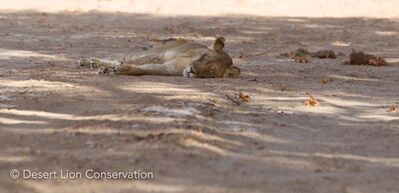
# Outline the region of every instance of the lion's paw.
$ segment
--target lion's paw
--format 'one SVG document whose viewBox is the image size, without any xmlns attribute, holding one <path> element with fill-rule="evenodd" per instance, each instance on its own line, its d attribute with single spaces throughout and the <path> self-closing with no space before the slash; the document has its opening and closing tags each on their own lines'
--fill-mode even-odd
<svg viewBox="0 0 399 193">
<path fill-rule="evenodd" d="M 77 60 L 77 64 L 78 68 L 83 67 L 87 67 L 93 69 L 97 68 L 99 63 L 101 62 L 98 59 L 94 58 L 89 58 L 91 59 L 85 58 L 80 58 Z"/>
<path fill-rule="evenodd" d="M 99 69 L 98 67 L 97 73 L 100 74 L 117 74 L 117 69 L 114 67 L 100 67 Z"/>
</svg>

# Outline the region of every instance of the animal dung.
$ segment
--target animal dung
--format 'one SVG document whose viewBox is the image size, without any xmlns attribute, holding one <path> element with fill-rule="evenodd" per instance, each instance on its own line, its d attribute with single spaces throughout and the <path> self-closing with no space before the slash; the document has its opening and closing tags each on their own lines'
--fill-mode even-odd
<svg viewBox="0 0 399 193">
<path fill-rule="evenodd" d="M 388 63 L 384 59 L 378 56 L 373 55 L 364 53 L 364 52 L 352 50 L 352 52 L 349 57 L 350 57 L 350 60 L 344 63 L 354 65 L 369 65 L 380 66 L 385 65 Z"/>
</svg>

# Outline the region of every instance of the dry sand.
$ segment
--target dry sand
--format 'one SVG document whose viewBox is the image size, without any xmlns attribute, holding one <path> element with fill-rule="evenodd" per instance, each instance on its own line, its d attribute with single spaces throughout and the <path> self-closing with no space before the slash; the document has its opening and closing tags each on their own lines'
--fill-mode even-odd
<svg viewBox="0 0 399 193">
<path fill-rule="evenodd" d="M 0 192 L 47 193 L 100 192 L 190 192 L 231 193 L 235 192 L 258 193 L 268 192 L 307 193 L 311 192 L 352 193 L 399 192 L 399 113 L 387 113 L 388 107 L 399 104 L 399 58 L 399 19 L 329 18 L 231 16 L 206 17 L 192 16 L 173 17 L 148 14 L 118 13 L 57 13 L 47 14 L 22 11 L 0 13 Z M 81 56 L 107 58 L 116 58 L 129 53 L 139 54 L 158 43 L 149 41 L 155 38 L 186 37 L 209 45 L 216 34 L 227 38 L 226 49 L 243 72 L 239 79 L 188 79 L 181 77 L 146 76 L 140 77 L 100 75 L 87 69 L 77 69 L 74 62 Z M 126 171 L 139 169 L 154 172 L 155 180 L 11 180 L 8 175 L 12 168 L 45 171 L 59 170 L 80 171 L 91 169 L 98 171 Z M 310 63 L 299 63 L 277 55 L 303 46 L 313 51 L 326 48 L 349 54 L 352 48 L 383 56 L 391 63 L 383 67 L 342 65 L 348 56 L 341 56 L 336 59 L 309 59 Z M 227 99 L 226 94 L 232 95 L 239 90 L 250 95 L 253 100 L 238 106 Z M 317 107 L 307 107 L 302 103 L 307 99 L 306 92 L 312 92 L 321 104 Z"/>
<path fill-rule="evenodd" d="M 205 0 L 113 0 L 16 0 L 0 0 L 0 10 L 30 10 L 51 12 L 74 11 L 89 11 L 94 10 L 108 12 L 144 13 L 169 16 L 174 15 L 218 16 L 229 14 L 238 14 L 262 16 L 323 17 L 365 17 L 390 18 L 399 17 L 399 4 L 397 0 L 301 0 L 300 1 L 294 0 L 217 0 L 213 1 Z"/>
</svg>

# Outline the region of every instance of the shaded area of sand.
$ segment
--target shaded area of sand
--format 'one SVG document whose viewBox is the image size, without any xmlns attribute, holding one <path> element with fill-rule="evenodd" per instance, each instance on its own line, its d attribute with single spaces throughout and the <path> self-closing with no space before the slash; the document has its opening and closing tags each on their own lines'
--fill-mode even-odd
<svg viewBox="0 0 399 193">
<path fill-rule="evenodd" d="M 386 113 L 389 106 L 398 104 L 399 89 L 398 38 L 399 22 L 395 19 L 348 19 L 227 16 L 221 17 L 166 17 L 146 14 L 70 13 L 47 14 L 24 12 L 0 13 L 0 147 L 0 192 L 216 192 L 346 192 L 398 192 L 399 170 L 399 117 L 397 113 Z M 82 56 L 116 58 L 128 53 L 140 53 L 157 44 L 148 40 L 156 38 L 183 37 L 209 44 L 215 35 L 226 36 L 226 49 L 243 72 L 242 77 L 235 79 L 187 79 L 180 77 L 145 76 L 141 77 L 115 76 L 100 76 L 86 69 L 75 69 L 75 60 Z M 67 180 L 51 181 L 10 180 L 7 173 L 13 168 L 39 170 L 67 169 L 73 171 L 82 171 L 89 168 L 101 171 L 123 171 L 137 169 L 154 171 L 156 179 L 148 181 L 71 181 Z M 313 51 L 323 47 L 350 54 L 352 47 L 385 57 L 391 64 L 385 67 L 341 65 L 346 57 L 331 60 L 311 59 L 310 63 L 301 64 L 277 55 L 303 46 Z M 252 102 L 237 106 L 225 97 L 239 90 L 252 96 Z M 303 105 L 307 91 L 312 92 L 321 103 L 319 107 L 313 108 Z"/>
</svg>

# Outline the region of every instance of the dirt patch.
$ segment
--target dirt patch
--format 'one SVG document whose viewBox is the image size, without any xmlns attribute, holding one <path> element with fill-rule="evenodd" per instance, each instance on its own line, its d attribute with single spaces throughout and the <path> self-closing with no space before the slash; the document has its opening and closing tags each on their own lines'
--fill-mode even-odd
<svg viewBox="0 0 399 193">
<path fill-rule="evenodd" d="M 8 12 L 0 14 L 0 137 L 0 192 L 55 192 L 60 193 L 83 192 L 138 192 L 231 193 L 296 192 L 300 193 L 319 192 L 331 193 L 342 192 L 352 193 L 399 192 L 399 141 L 399 118 L 397 112 L 387 112 L 390 106 L 398 106 L 399 42 L 394 32 L 399 31 L 398 19 L 257 17 L 247 16 L 199 17 L 165 17 L 157 15 L 92 12 L 88 13 L 63 13 Z M 242 69 L 242 76 L 236 79 L 187 79 L 182 77 L 144 76 L 139 77 L 100 75 L 91 70 L 76 67 L 76 62 L 80 57 L 119 58 L 128 54 L 138 55 L 159 42 L 149 41 L 149 36 L 164 39 L 182 37 L 209 45 L 217 34 L 226 38 L 226 52 L 233 56 L 233 62 Z M 40 171 L 65 170 L 83 172 L 88 169 L 99 171 L 125 171 L 138 170 L 155 172 L 153 180 L 10 180 L 9 173 L 14 168 Z M 277 57 L 279 53 L 288 52 L 301 47 L 317 50 L 332 50 L 349 54 L 352 48 L 369 51 L 387 59 L 390 65 L 378 67 L 342 64 L 346 58 L 326 59 L 313 58 L 310 63 L 293 65 L 293 59 Z M 250 96 L 250 100 L 237 105 L 225 96 L 234 94 L 239 101 L 239 92 Z M 309 98 L 304 92 L 311 92 L 321 104 L 316 107 L 307 107 L 303 102 Z M 244 52 L 247 57 L 238 57 Z"/>
</svg>

